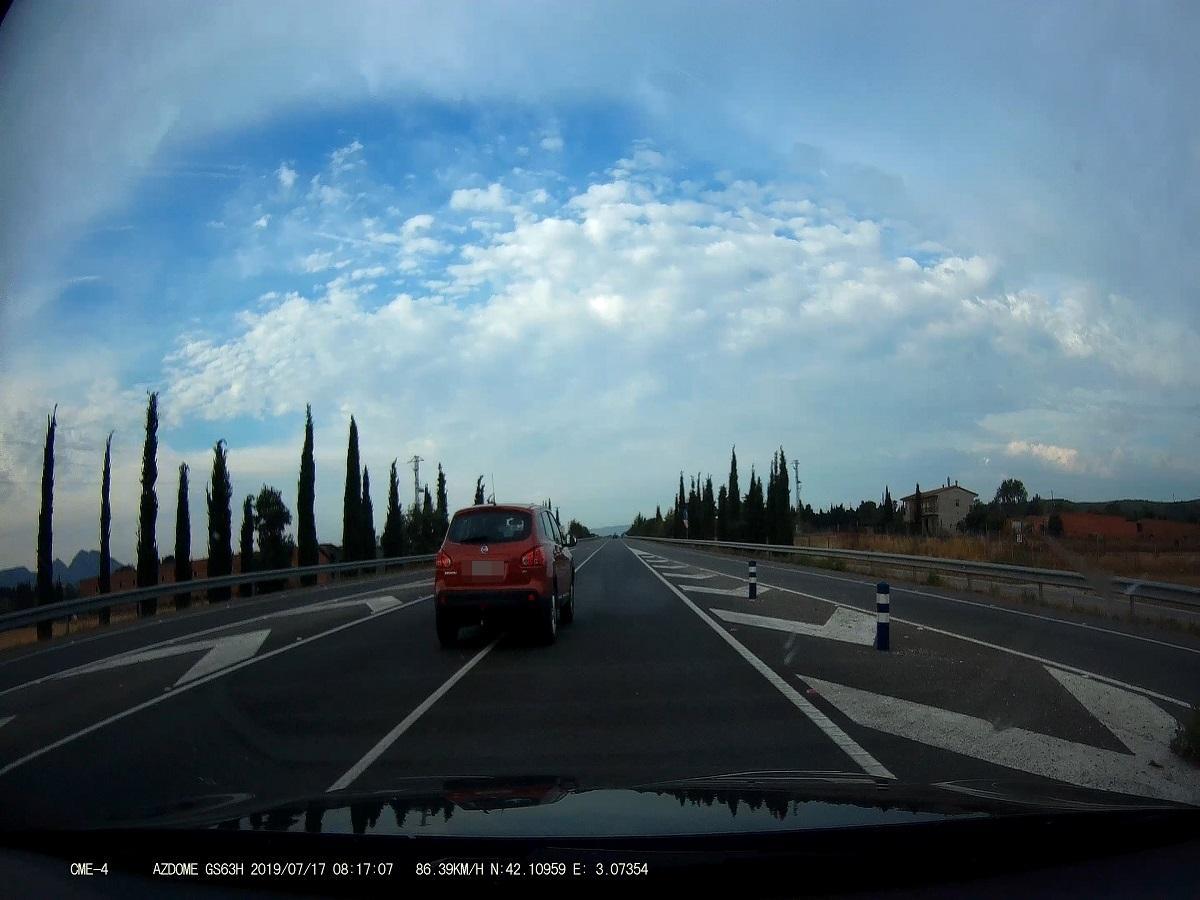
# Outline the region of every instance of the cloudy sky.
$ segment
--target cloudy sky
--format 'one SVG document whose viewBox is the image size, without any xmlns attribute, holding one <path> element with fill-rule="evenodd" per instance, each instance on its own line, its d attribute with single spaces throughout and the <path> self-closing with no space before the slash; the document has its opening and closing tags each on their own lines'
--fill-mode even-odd
<svg viewBox="0 0 1200 900">
<path fill-rule="evenodd" d="M 191 464 L 193 547 L 204 553 L 203 492 L 215 439 L 227 439 L 236 497 L 274 483 L 293 503 L 306 402 L 316 418 L 318 535 L 338 541 L 348 416 L 358 420 L 377 513 L 384 507 L 388 464 L 418 454 L 448 471 L 451 505 L 469 502 L 476 474 L 489 472 L 501 500 L 553 498 L 567 514 L 594 526 L 622 523 L 669 500 L 680 469 L 724 477 L 735 441 L 745 476 L 780 444 L 799 462 L 806 503 L 851 502 L 953 478 L 987 497 L 1010 474 L 1048 497 L 1188 499 L 1200 495 L 1200 91 L 1200 9 L 1194 3 L 918 4 L 475 3 L 16 2 L 0 29 L 0 567 L 34 563 L 44 417 L 58 403 L 55 553 L 95 546 L 103 439 L 114 434 L 114 556 L 132 562 L 145 391 L 161 392 L 159 548 L 172 547 L 177 465 Z"/>
</svg>

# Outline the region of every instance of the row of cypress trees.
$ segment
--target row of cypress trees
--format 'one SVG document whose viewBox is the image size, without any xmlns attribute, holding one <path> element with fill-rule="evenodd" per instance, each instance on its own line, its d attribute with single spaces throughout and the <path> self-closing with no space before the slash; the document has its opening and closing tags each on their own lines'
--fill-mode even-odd
<svg viewBox="0 0 1200 900">
<path fill-rule="evenodd" d="M 391 464 L 386 515 L 382 533 L 376 537 L 368 468 L 359 469 L 358 427 L 351 416 L 347 457 L 342 540 L 344 561 L 372 559 L 429 553 L 440 545 L 449 523 L 445 474 L 439 462 L 435 498 L 425 485 L 422 504 L 411 504 L 406 514 L 400 503 L 396 459 Z M 255 561 L 254 542 L 258 537 L 258 560 L 263 570 L 290 567 L 294 546 L 299 567 L 316 566 L 320 557 L 315 520 L 315 462 L 312 412 L 308 405 L 297 492 L 296 541 L 283 532 L 293 519 L 279 491 L 265 484 L 258 495 L 245 496 L 239 544 L 244 571 L 251 571 Z M 158 394 L 148 393 L 142 461 L 136 555 L 136 583 L 139 588 L 159 584 L 160 562 L 156 540 L 157 513 Z M 232 488 L 225 440 L 214 443 L 211 476 L 205 492 L 208 524 L 208 577 L 232 575 Z M 40 607 L 60 599 L 53 580 L 52 523 L 53 515 L 54 447 L 57 424 L 57 406 L 48 418 L 44 448 L 37 550 L 36 601 Z M 179 584 L 193 579 L 188 464 L 179 464 L 174 555 L 174 580 Z M 111 431 L 106 440 L 101 476 L 99 593 L 111 593 Z M 152 617 L 157 611 L 157 599 L 141 600 L 139 614 Z M 232 594 L 229 588 L 210 589 L 209 600 L 224 600 Z M 51 622 L 38 624 L 39 640 L 51 637 Z M 176 594 L 176 606 L 187 605 L 189 593 Z M 100 610 L 100 623 L 109 623 L 110 610 Z M 476 485 L 476 500 L 481 503 L 482 475 Z M 316 581 L 312 575 L 301 578 L 306 585 Z"/>
<path fill-rule="evenodd" d="M 653 520 L 638 513 L 629 529 L 631 535 L 654 536 L 791 545 L 795 521 L 790 496 L 791 489 L 786 456 L 782 447 L 772 455 L 766 487 L 752 465 L 748 490 L 742 495 L 735 446 L 731 451 L 730 469 L 727 483 L 720 486 L 715 495 L 711 474 L 702 479 L 699 473 L 689 478 L 690 486 L 685 490 L 684 476 L 681 471 L 672 509 L 664 515 L 658 506 Z"/>
</svg>

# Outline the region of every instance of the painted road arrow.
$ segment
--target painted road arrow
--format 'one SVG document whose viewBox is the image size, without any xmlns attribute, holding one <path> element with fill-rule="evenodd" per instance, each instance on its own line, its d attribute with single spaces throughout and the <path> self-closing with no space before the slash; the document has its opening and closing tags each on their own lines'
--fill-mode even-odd
<svg viewBox="0 0 1200 900">
<path fill-rule="evenodd" d="M 1168 747 L 1176 728 L 1176 720 L 1145 696 L 1048 666 L 1046 670 L 1131 751 L 1128 755 L 1015 727 L 999 729 L 984 719 L 810 677 L 797 675 L 856 724 L 948 751 L 1084 787 L 1200 805 L 1200 773 L 1175 757 Z"/>
<path fill-rule="evenodd" d="M 175 683 L 176 687 L 254 656 L 270 633 L 270 628 L 222 637 L 216 637 L 190 643 L 158 647 L 153 649 L 122 654 L 72 669 L 51 677 L 61 678 L 101 671 L 156 660 L 205 651 L 204 655 Z"/>
<path fill-rule="evenodd" d="M 697 574 L 678 572 L 667 572 L 667 576 L 671 578 L 684 579 L 704 580 L 714 578 L 715 574 L 704 574 L 706 573 Z"/>
<path fill-rule="evenodd" d="M 711 608 L 712 614 L 729 623 L 770 629 L 784 632 L 868 646 L 874 645 L 876 626 L 874 616 L 844 607 L 838 607 L 824 624 L 821 625 Z"/>
<path fill-rule="evenodd" d="M 341 609 L 357 605 L 365 605 L 373 613 L 378 613 L 384 610 L 389 609 L 402 603 L 398 598 L 388 595 L 380 595 L 367 597 L 335 598 L 290 609 L 285 609 L 262 616 L 263 619 L 302 615 L 334 609 Z"/>
</svg>

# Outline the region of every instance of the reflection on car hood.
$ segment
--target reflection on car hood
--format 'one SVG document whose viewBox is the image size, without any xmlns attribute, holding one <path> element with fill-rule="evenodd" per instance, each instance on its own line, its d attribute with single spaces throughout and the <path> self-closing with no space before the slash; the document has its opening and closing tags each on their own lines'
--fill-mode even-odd
<svg viewBox="0 0 1200 900">
<path fill-rule="evenodd" d="M 247 794 L 198 796 L 120 824 L 153 827 L 211 827 L 236 830 L 434 837 L 438 836 L 491 838 L 664 836 L 743 833 L 775 833 L 821 829 L 907 824 L 959 818 L 991 817 L 1023 813 L 1182 808 L 1178 805 L 1045 782 L 979 780 L 913 785 L 856 773 L 771 771 L 716 774 L 702 777 L 631 785 L 581 788 L 574 779 L 560 776 L 413 778 L 397 783 L 391 790 L 368 793 L 341 791 L 271 803 Z"/>
</svg>

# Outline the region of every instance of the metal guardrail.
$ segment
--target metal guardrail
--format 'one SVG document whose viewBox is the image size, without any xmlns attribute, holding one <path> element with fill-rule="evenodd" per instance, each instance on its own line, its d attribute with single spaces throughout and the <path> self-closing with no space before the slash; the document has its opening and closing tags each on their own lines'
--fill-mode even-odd
<svg viewBox="0 0 1200 900">
<path fill-rule="evenodd" d="M 300 578 L 312 575 L 329 574 L 352 571 L 382 572 L 391 566 L 434 561 L 435 554 L 419 555 L 271 570 L 162 584 L 120 592 L 103 594 L 43 605 L 0 615 L 0 632 L 36 624 L 40 622 L 64 619 L 71 616 L 167 595 L 204 592 L 212 589 Z"/>
<path fill-rule="evenodd" d="M 909 568 L 937 572 L 987 580 L 1004 580 L 1037 585 L 1040 589 L 1045 585 L 1090 590 L 1096 590 L 1092 580 L 1078 572 L 943 558 L 840 549 L 650 537 L 638 537 L 644 540 L 711 548 L 742 550 L 767 553 L 856 560 Z M 1131 606 L 1135 597 L 1200 609 L 1200 587 L 1114 576 L 1108 579 L 1113 593 L 1128 598 Z"/>
</svg>

